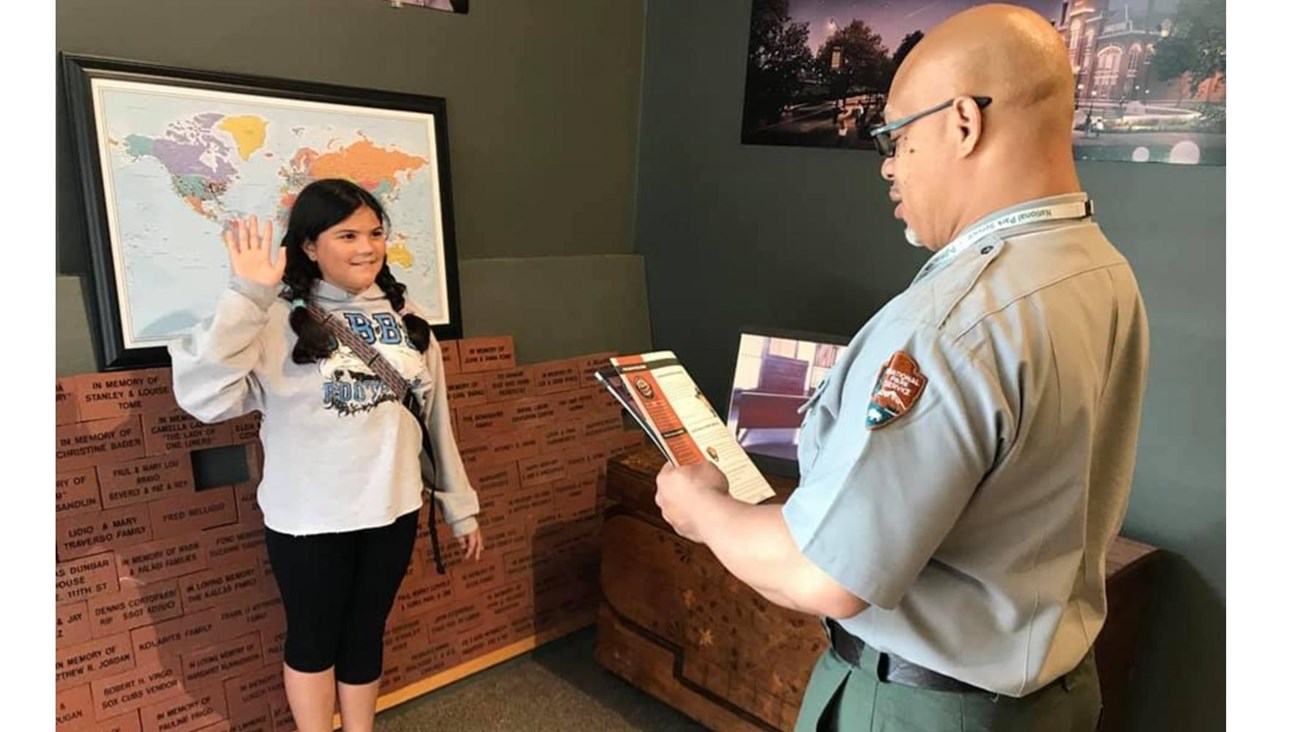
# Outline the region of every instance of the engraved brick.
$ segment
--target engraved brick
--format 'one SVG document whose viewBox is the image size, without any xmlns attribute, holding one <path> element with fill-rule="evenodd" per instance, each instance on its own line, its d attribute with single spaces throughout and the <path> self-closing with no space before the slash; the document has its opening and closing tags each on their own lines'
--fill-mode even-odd
<svg viewBox="0 0 1300 732">
<path fill-rule="evenodd" d="M 560 480 L 553 484 L 553 493 L 556 511 L 561 521 L 567 521 L 586 517 L 596 511 L 599 479 L 599 471 L 592 469 Z"/>
<path fill-rule="evenodd" d="M 141 457 L 145 454 L 145 441 L 141 427 L 140 415 L 81 422 L 58 426 L 56 430 L 56 471 L 67 472 L 102 463 L 128 460 Z"/>
<path fill-rule="evenodd" d="M 566 392 L 578 389 L 581 385 L 581 373 L 578 360 L 574 359 L 548 362 L 534 365 L 533 382 L 534 393 L 538 395 L 548 395 Z"/>
<path fill-rule="evenodd" d="M 581 390 L 559 393 L 551 396 L 557 422 L 565 422 L 576 419 L 584 419 L 596 413 L 596 394 L 589 390 Z"/>
<path fill-rule="evenodd" d="M 64 603 L 81 599 L 88 599 L 98 594 L 117 591 L 119 587 L 118 572 L 113 553 L 110 552 L 56 563 L 56 603 Z"/>
<path fill-rule="evenodd" d="M 567 473 L 567 460 L 562 456 L 551 453 L 547 453 L 534 458 L 520 459 L 519 464 L 520 487 L 526 489 L 553 482 L 565 477 Z"/>
<path fill-rule="evenodd" d="M 385 656 L 399 657 L 405 659 L 414 651 L 426 646 L 427 630 L 424 617 L 407 617 L 395 613 L 390 615 L 390 621 L 384 636 L 384 652 Z"/>
<path fill-rule="evenodd" d="M 236 496 L 237 512 L 237 518 L 240 523 L 248 524 L 253 523 L 261 525 L 263 521 L 263 515 L 257 503 L 257 482 L 252 482 L 236 484 L 233 488 Z"/>
<path fill-rule="evenodd" d="M 522 640 L 533 636 L 536 632 L 536 621 L 533 610 L 531 608 L 526 612 L 514 615 L 508 618 L 510 630 L 510 638 L 512 642 Z"/>
<path fill-rule="evenodd" d="M 498 434 L 512 429 L 511 421 L 514 415 L 514 403 L 495 403 L 457 409 L 456 413 L 459 437 L 463 440 L 469 441 L 484 437 Z"/>
<path fill-rule="evenodd" d="M 56 377 L 56 425 L 72 424 L 78 421 L 77 406 L 77 391 L 82 380 L 82 376 Z"/>
<path fill-rule="evenodd" d="M 84 684 L 56 691 L 56 729 L 60 732 L 87 729 L 86 725 L 92 723 L 93 717 L 93 704 L 90 684 Z"/>
<path fill-rule="evenodd" d="M 402 688 L 405 684 L 402 666 L 408 661 L 405 657 L 399 658 L 388 658 L 386 653 L 380 679 L 380 696 L 384 695 Z"/>
<path fill-rule="evenodd" d="M 56 649 L 56 689 L 84 684 L 134 668 L 136 663 L 129 636 L 125 633 Z"/>
<path fill-rule="evenodd" d="M 285 627 L 285 615 L 282 600 L 278 595 L 249 600 L 246 605 L 243 617 L 245 625 L 250 629 L 270 631 L 282 631 Z"/>
<path fill-rule="evenodd" d="M 209 645 L 219 640 L 219 627 L 216 622 L 217 614 L 214 608 L 132 630 L 130 636 L 137 657 L 141 663 L 161 662 L 190 650 Z"/>
<path fill-rule="evenodd" d="M 573 360 L 578 364 L 580 382 L 584 386 L 589 388 L 593 387 L 602 390 L 595 378 L 596 370 L 612 366 L 610 359 L 618 355 L 614 352 L 604 352 L 581 356 Z"/>
<path fill-rule="evenodd" d="M 191 466 L 187 455 L 168 455 L 100 465 L 96 469 L 104 509 L 112 509 L 182 494 L 193 493 L 194 485 Z"/>
<path fill-rule="evenodd" d="M 477 626 L 483 620 L 483 613 L 479 603 L 475 600 L 459 601 L 454 604 L 440 608 L 429 616 L 426 626 L 429 634 L 429 641 L 431 645 L 439 641 L 454 637 L 458 633 L 468 628 Z"/>
<path fill-rule="evenodd" d="M 584 437 L 589 440 L 597 440 L 606 435 L 623 431 L 623 419 L 621 414 L 607 414 L 603 416 L 597 415 L 584 422 Z"/>
<path fill-rule="evenodd" d="M 142 726 L 139 711 L 133 711 L 101 722 L 95 728 L 95 732 L 142 732 Z"/>
<path fill-rule="evenodd" d="M 186 688 L 192 688 L 197 685 L 219 681 L 238 675 L 255 671 L 261 668 L 262 664 L 261 642 L 259 633 L 254 632 L 221 643 L 187 652 L 182 655 Z"/>
<path fill-rule="evenodd" d="M 487 373 L 486 393 L 488 403 L 515 401 L 532 396 L 532 368 L 525 367 Z"/>
<path fill-rule="evenodd" d="M 268 709 L 270 701 L 284 695 L 283 673 L 282 669 L 272 667 L 236 676 L 227 680 L 224 684 L 225 694 L 231 717 L 239 717 L 241 712 L 251 709 Z"/>
<path fill-rule="evenodd" d="M 470 628 L 458 634 L 456 640 L 461 659 L 469 660 L 480 657 L 509 644 L 511 640 L 510 635 L 510 621 L 504 618 L 497 618 L 491 620 L 480 627 Z"/>
<path fill-rule="evenodd" d="M 148 506 L 138 505 L 113 510 L 59 517 L 56 522 L 56 545 L 59 559 L 67 559 L 94 554 L 148 541 L 153 538 Z"/>
<path fill-rule="evenodd" d="M 579 420 L 569 420 L 544 427 L 539 430 L 539 443 L 540 451 L 544 453 L 557 453 L 567 451 L 580 446 L 584 438 L 586 422 Z"/>
<path fill-rule="evenodd" d="M 400 593 L 395 600 L 395 610 L 403 617 L 420 615 L 451 601 L 453 596 L 451 575 L 438 575 L 434 572 L 429 572 L 409 585 L 404 593 Z"/>
<path fill-rule="evenodd" d="M 649 437 L 639 430 L 630 430 L 611 433 L 605 436 L 605 445 L 608 452 L 607 459 L 612 460 L 622 457 L 632 452 L 638 451 L 651 444 Z"/>
<path fill-rule="evenodd" d="M 256 411 L 246 415 L 229 420 L 232 436 L 232 442 L 236 444 L 245 443 L 258 443 L 260 439 L 260 429 L 262 421 L 262 415 Z"/>
<path fill-rule="evenodd" d="M 485 540 L 488 533 L 495 532 L 496 527 L 513 520 L 507 512 L 507 503 L 511 494 L 500 490 L 487 491 L 479 490 L 479 503 L 480 511 L 477 517 L 480 530 L 484 532 Z M 495 545 L 486 545 L 489 550 L 496 549 Z"/>
<path fill-rule="evenodd" d="M 265 704 L 259 704 L 233 709 L 228 712 L 231 726 L 231 732 L 270 732 L 273 728 L 270 706 Z M 280 670 L 276 669 L 276 674 L 283 674 Z"/>
<path fill-rule="evenodd" d="M 461 439 L 458 435 L 457 443 L 462 461 L 467 470 L 475 466 L 490 464 L 493 447 L 493 439 L 490 435 L 477 438 L 471 438 Z"/>
<path fill-rule="evenodd" d="M 521 613 L 530 612 L 532 608 L 532 595 L 533 589 L 530 582 L 521 580 L 505 583 L 486 590 L 482 593 L 485 611 L 490 614 L 506 617 L 514 617 Z M 504 578 L 504 558 L 502 564 L 502 574 Z"/>
<path fill-rule="evenodd" d="M 118 562 L 118 573 L 121 578 L 130 578 L 143 583 L 160 581 L 205 569 L 207 564 L 200 536 L 180 536 L 132 546 L 117 552 Z"/>
<path fill-rule="evenodd" d="M 141 709 L 142 732 L 195 732 L 222 721 L 226 714 L 226 708 L 223 689 L 219 685 L 201 690 L 186 689 L 182 695 L 159 704 L 145 707 Z"/>
<path fill-rule="evenodd" d="M 91 634 L 96 637 L 102 637 L 169 620 L 181 616 L 182 606 L 177 581 L 173 579 L 151 584 L 125 583 L 119 592 L 99 594 L 90 599 L 88 612 Z"/>
<path fill-rule="evenodd" d="M 477 466 L 473 469 L 467 469 L 467 474 L 471 485 L 479 494 L 481 499 L 486 494 L 499 493 L 512 493 L 518 490 L 520 486 L 518 467 L 517 463 L 512 462 L 498 465 Z"/>
<path fill-rule="evenodd" d="M 502 554 L 526 548 L 530 541 L 534 519 L 526 516 L 520 517 L 511 517 L 503 507 L 496 513 L 501 517 L 495 520 L 491 518 L 481 519 L 480 523 L 486 549 L 484 553 Z M 506 499 L 502 497 L 500 502 L 504 503 Z"/>
<path fill-rule="evenodd" d="M 84 421 L 119 417 L 151 411 L 155 412 L 175 409 L 176 405 L 172 390 L 171 369 L 147 369 L 141 370 L 86 374 L 81 376 L 76 395 L 78 420 Z"/>
<path fill-rule="evenodd" d="M 271 705 L 272 727 L 273 732 L 295 732 L 296 727 L 292 717 L 291 709 L 286 702 L 279 704 L 275 704 Z"/>
<path fill-rule="evenodd" d="M 488 388 L 489 374 L 458 374 L 449 376 L 445 379 L 449 405 L 456 409 L 478 406 L 488 403 Z"/>
<path fill-rule="evenodd" d="M 180 409 L 168 412 L 154 413 L 146 413 L 143 425 L 147 455 L 157 455 L 191 451 L 234 444 L 232 425 L 229 421 L 215 424 L 204 424 Z"/>
<path fill-rule="evenodd" d="M 540 446 L 536 430 L 524 430 L 508 432 L 491 437 L 491 453 L 480 462 L 489 465 L 497 465 L 512 464 L 524 459 L 536 457 L 540 451 Z"/>
<path fill-rule="evenodd" d="M 215 566 L 219 564 L 235 564 L 253 560 L 260 560 L 266 557 L 265 532 L 263 525 L 259 522 L 245 522 L 204 530 L 201 536 L 205 558 L 209 566 Z M 239 501 L 238 490 L 235 501 Z"/>
<path fill-rule="evenodd" d="M 528 517 L 534 520 L 538 517 L 553 514 L 554 510 L 552 481 L 528 487 L 523 487 L 519 492 L 507 498 L 506 511 L 511 517 L 517 519 L 524 517 Z"/>
<path fill-rule="evenodd" d="M 403 667 L 402 672 L 408 684 L 416 682 L 452 668 L 460 663 L 461 658 L 453 639 L 439 639 L 416 651 Z"/>
<path fill-rule="evenodd" d="M 223 565 L 184 576 L 180 580 L 184 611 L 189 613 L 215 606 L 243 603 L 254 595 L 262 592 L 263 575 L 260 558 L 254 558 L 239 563 Z"/>
<path fill-rule="evenodd" d="M 130 671 L 95 681 L 91 685 L 94 703 L 94 713 L 97 719 L 114 719 L 145 706 L 157 704 L 184 693 L 183 679 L 178 664 L 153 662 L 148 664 L 143 664 Z"/>
<path fill-rule="evenodd" d="M 91 625 L 86 601 L 79 601 L 56 606 L 56 647 L 60 647 L 81 644 L 91 639 Z"/>
<path fill-rule="evenodd" d="M 578 475 L 593 470 L 599 472 L 603 470 L 607 461 L 608 452 L 606 444 L 602 441 L 563 453 L 566 464 L 567 474 Z"/>
<path fill-rule="evenodd" d="M 88 468 L 56 474 L 56 519 L 97 511 L 101 509 L 99 484 L 94 468 Z"/>
<path fill-rule="evenodd" d="M 505 580 L 501 555 L 483 556 L 476 562 L 464 562 L 449 571 L 454 588 L 456 599 L 480 598 L 491 588 L 500 584 Z"/>
<path fill-rule="evenodd" d="M 515 368 L 515 350 L 512 336 L 497 336 L 461 339 L 458 344 L 460 367 L 461 373 L 473 373 Z"/>
<path fill-rule="evenodd" d="M 272 630 L 264 629 L 259 631 L 263 646 L 263 658 L 264 664 L 269 665 L 282 663 L 284 655 L 284 644 L 287 633 L 285 629 Z"/>
<path fill-rule="evenodd" d="M 460 373 L 459 340 L 447 340 L 438 342 L 441 352 L 441 356 L 445 375 L 455 375 Z"/>
<path fill-rule="evenodd" d="M 535 429 L 556 423 L 557 417 L 552 397 L 536 397 L 513 402 L 514 411 L 510 418 L 510 429 L 521 430 Z"/>
<path fill-rule="evenodd" d="M 236 498 L 232 486 L 212 488 L 186 494 L 181 494 L 149 503 L 154 533 L 157 538 L 196 535 L 204 529 L 237 523 Z"/>
</svg>

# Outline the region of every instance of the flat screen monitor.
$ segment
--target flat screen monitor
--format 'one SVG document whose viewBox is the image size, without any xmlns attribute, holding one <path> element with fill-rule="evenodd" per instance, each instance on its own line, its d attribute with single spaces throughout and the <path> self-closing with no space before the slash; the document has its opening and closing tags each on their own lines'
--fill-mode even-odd
<svg viewBox="0 0 1300 732">
<path fill-rule="evenodd" d="M 829 334 L 754 328 L 747 328 L 741 331 L 727 415 L 728 427 L 761 471 L 798 478 L 797 449 L 803 416 L 798 408 L 809 399 L 838 360 L 849 342 L 848 338 Z"/>
</svg>

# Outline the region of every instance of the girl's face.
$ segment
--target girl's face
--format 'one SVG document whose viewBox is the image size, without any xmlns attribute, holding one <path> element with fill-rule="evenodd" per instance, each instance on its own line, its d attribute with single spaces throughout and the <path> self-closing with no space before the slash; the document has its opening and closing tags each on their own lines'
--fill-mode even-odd
<svg viewBox="0 0 1300 732">
<path fill-rule="evenodd" d="M 345 220 L 324 231 L 313 241 L 306 242 L 303 247 L 308 257 L 318 264 L 324 280 L 353 294 L 357 294 L 369 288 L 375 281 L 385 262 L 386 250 L 386 232 L 380 219 L 372 209 L 363 205 Z"/>
</svg>

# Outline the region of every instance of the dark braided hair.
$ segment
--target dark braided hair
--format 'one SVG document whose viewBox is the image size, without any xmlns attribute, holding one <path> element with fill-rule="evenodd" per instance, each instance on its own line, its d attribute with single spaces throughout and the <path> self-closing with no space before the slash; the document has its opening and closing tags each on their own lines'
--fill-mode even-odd
<svg viewBox="0 0 1300 732">
<path fill-rule="evenodd" d="M 320 234 L 348 218 L 362 207 L 369 207 L 385 225 L 389 222 L 383 207 L 372 194 L 354 183 L 341 179 L 322 179 L 307 186 L 299 193 L 290 213 L 286 232 L 282 240 L 287 258 L 283 280 L 285 287 L 280 296 L 287 300 L 311 303 L 315 284 L 322 276 L 319 266 L 307 256 L 304 245 L 315 240 Z M 292 308 L 289 323 L 297 338 L 292 354 L 293 362 L 300 364 L 310 364 L 329 357 L 336 346 L 326 327 L 312 319 L 305 308 Z M 394 309 L 400 314 L 405 307 L 406 286 L 396 280 L 386 261 L 375 280 Z M 423 318 L 408 312 L 401 318 L 413 344 L 422 353 L 427 351 L 431 338 L 430 326 Z"/>
</svg>

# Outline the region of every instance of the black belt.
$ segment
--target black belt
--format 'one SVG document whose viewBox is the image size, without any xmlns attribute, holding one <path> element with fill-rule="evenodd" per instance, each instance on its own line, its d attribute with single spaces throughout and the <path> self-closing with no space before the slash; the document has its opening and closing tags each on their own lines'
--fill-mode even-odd
<svg viewBox="0 0 1300 732">
<path fill-rule="evenodd" d="M 988 691 L 888 654 L 881 652 L 875 672 L 880 680 L 930 690 L 967 693 L 974 692 L 990 693 Z M 847 631 L 834 620 L 827 619 L 831 644 L 836 654 L 851 665 L 860 668 L 861 656 L 865 646 L 864 642 Z"/>
</svg>

